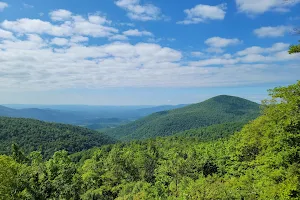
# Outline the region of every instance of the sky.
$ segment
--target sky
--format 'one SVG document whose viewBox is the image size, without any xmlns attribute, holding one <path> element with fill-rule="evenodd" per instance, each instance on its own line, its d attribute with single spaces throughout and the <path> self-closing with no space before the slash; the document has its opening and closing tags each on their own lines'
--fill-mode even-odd
<svg viewBox="0 0 300 200">
<path fill-rule="evenodd" d="M 196 103 L 217 95 L 224 94 L 239 96 L 258 102 L 267 97 L 267 89 L 296 83 L 300 76 L 300 54 L 289 55 L 287 51 L 290 44 L 296 44 L 300 37 L 293 32 L 300 26 L 300 0 L 236 0 L 230 1 L 212 0 L 89 0 L 85 1 L 79 0 L 0 0 L 0 104 L 75 104 L 98 105 L 152 105 Z"/>
</svg>

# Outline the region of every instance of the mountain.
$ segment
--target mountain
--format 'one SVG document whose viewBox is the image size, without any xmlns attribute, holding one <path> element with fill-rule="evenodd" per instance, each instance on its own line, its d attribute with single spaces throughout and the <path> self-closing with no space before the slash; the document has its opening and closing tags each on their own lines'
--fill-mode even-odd
<svg viewBox="0 0 300 200">
<path fill-rule="evenodd" d="M 0 106 L 0 116 L 10 117 L 31 118 L 51 122 L 64 123 L 89 127 L 91 127 L 94 129 L 114 127 L 140 118 L 158 111 L 172 109 L 184 106 L 180 105 L 150 106 L 99 106 L 77 105 L 18 105 L 10 104 L 12 105 Z M 113 119 L 113 122 L 105 122 L 111 120 L 109 119 Z"/>
<path fill-rule="evenodd" d="M 36 150 L 41 149 L 46 158 L 50 155 L 52 155 L 55 151 L 64 149 L 70 152 L 76 152 L 88 149 L 96 146 L 114 143 L 115 140 L 101 133 L 81 127 L 69 125 L 53 123 L 44 122 L 32 119 L 16 118 L 0 117 L 0 154 L 6 154 L 10 153 L 10 147 L 12 143 L 17 143 L 26 152 L 30 152 Z"/>
<path fill-rule="evenodd" d="M 152 114 L 151 115 L 128 124 L 112 129 L 106 131 L 107 134 L 115 138 L 122 140 L 142 139 L 151 138 L 159 136 L 165 136 L 172 135 L 179 132 L 192 129 L 230 122 L 248 122 L 248 121 L 256 118 L 260 114 L 259 104 L 250 101 L 242 98 L 224 95 L 220 95 L 207 100 L 203 102 L 168 111 L 162 111 Z"/>
<path fill-rule="evenodd" d="M 48 109 L 31 108 L 17 109 L 9 108 L 4 106 L 0 106 L 0 116 L 9 117 L 10 117 L 31 118 L 50 122 L 55 122 L 66 123 L 70 124 L 75 123 L 81 120 L 86 117 L 86 116 L 79 112 L 64 111 Z"/>
</svg>

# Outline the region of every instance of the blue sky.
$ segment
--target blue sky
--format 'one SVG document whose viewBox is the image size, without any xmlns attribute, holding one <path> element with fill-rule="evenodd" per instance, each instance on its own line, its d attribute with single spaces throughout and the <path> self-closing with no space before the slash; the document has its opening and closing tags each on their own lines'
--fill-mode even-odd
<svg viewBox="0 0 300 200">
<path fill-rule="evenodd" d="M 191 0 L 187 1 L 155 0 L 90 0 L 85 2 L 78 0 L 67 1 L 55 0 L 0 0 L 0 89 L 1 95 L 0 104 L 16 103 L 25 104 L 85 104 L 108 105 L 148 105 L 194 103 L 219 94 L 237 95 L 255 101 L 259 101 L 267 97 L 267 88 L 295 83 L 300 76 L 299 55 L 290 55 L 286 52 L 290 44 L 296 43 L 299 38 L 291 33 L 300 25 L 300 0 L 266 0 L 204 1 Z"/>
</svg>

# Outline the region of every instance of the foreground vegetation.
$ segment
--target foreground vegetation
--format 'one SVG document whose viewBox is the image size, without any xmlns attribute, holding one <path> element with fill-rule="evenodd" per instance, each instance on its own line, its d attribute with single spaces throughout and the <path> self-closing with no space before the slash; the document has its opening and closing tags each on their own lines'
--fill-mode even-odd
<svg viewBox="0 0 300 200">
<path fill-rule="evenodd" d="M 143 199 L 285 199 L 300 199 L 300 83 L 286 87 L 276 88 L 270 92 L 272 99 L 264 102 L 265 107 L 262 116 L 251 122 L 227 140 L 223 139 L 209 142 L 202 142 L 194 137 L 190 138 L 176 137 L 159 138 L 105 146 L 77 154 L 70 157 L 66 151 L 57 151 L 52 158 L 44 162 L 39 152 L 33 152 L 27 157 L 14 145 L 12 156 L 0 155 L 0 199 Z"/>
</svg>

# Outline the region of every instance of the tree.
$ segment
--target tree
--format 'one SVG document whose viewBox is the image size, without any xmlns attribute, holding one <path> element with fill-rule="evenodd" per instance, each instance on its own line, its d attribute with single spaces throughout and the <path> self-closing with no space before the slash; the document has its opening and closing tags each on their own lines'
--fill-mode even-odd
<svg viewBox="0 0 300 200">
<path fill-rule="evenodd" d="M 288 52 L 290 53 L 288 54 L 300 53 L 300 44 L 296 45 L 291 45 Z"/>
</svg>

